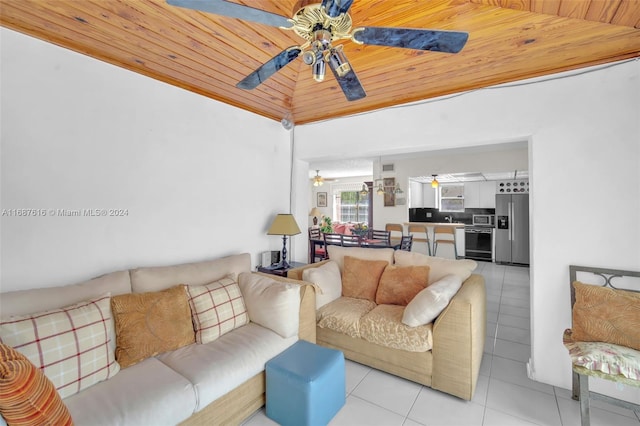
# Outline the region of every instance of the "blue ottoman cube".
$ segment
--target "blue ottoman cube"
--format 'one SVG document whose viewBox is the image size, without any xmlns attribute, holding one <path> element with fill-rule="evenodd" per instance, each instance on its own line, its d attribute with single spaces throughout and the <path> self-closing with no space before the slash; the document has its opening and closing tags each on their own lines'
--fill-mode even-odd
<svg viewBox="0 0 640 426">
<path fill-rule="evenodd" d="M 300 340 L 280 354 L 266 363 L 266 416 L 282 425 L 326 425 L 344 405 L 346 391 L 344 354 L 340 351 L 319 346 L 306 341 Z"/>
</svg>

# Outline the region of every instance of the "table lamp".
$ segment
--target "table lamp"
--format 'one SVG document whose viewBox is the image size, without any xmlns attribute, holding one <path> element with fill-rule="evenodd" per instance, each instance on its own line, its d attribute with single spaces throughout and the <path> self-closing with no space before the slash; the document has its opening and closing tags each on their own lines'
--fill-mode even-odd
<svg viewBox="0 0 640 426">
<path fill-rule="evenodd" d="M 273 221 L 268 231 L 267 235 L 283 235 L 283 240 L 282 257 L 280 262 L 276 268 L 289 268 L 290 266 L 287 260 L 287 250 L 286 248 L 287 236 L 290 236 L 300 234 L 301 232 L 292 214 L 278 214 Z"/>
<path fill-rule="evenodd" d="M 318 208 L 317 207 L 313 207 L 309 213 L 309 216 L 313 216 L 313 224 L 314 226 L 318 224 L 318 217 L 322 215 L 322 214 Z"/>
</svg>

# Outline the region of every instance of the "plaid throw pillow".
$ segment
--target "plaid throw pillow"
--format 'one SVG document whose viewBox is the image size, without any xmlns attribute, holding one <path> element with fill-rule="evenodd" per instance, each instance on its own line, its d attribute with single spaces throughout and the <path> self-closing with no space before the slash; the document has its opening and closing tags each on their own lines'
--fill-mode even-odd
<svg viewBox="0 0 640 426">
<path fill-rule="evenodd" d="M 194 327 L 196 334 L 196 342 L 201 344 L 213 341 L 224 334 L 248 323 L 249 319 L 243 298 L 238 285 L 232 278 L 227 277 L 206 285 L 198 286 L 187 286 L 187 289 Z"/>
<path fill-rule="evenodd" d="M 66 398 L 94 384 L 112 377 L 119 371 L 120 367 L 115 358 L 113 343 L 115 339 L 114 327 L 110 307 L 110 292 L 100 297 L 63 308 L 29 315 L 11 317 L 0 320 L 0 342 L 11 346 L 24 355 L 49 378 L 62 398 Z"/>
</svg>

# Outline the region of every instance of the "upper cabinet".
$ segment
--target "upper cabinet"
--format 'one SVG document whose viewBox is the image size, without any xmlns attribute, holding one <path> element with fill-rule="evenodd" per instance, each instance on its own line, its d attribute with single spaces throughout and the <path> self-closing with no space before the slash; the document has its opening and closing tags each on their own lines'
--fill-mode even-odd
<svg viewBox="0 0 640 426">
<path fill-rule="evenodd" d="M 495 208 L 496 181 L 482 181 L 480 182 L 466 182 L 464 191 L 465 207 L 468 208 Z"/>
<path fill-rule="evenodd" d="M 445 212 L 463 212 L 465 208 L 465 189 L 463 184 L 444 184 L 440 186 L 440 211 Z"/>
</svg>

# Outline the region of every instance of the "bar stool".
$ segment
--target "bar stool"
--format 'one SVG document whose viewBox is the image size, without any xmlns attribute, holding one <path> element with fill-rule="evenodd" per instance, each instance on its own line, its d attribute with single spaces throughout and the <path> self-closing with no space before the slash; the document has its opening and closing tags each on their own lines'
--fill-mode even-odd
<svg viewBox="0 0 640 426">
<path fill-rule="evenodd" d="M 453 246 L 454 256 L 455 259 L 458 259 L 457 247 L 456 242 L 456 235 L 455 228 L 453 227 L 436 226 L 434 229 L 434 254 L 432 255 L 436 256 L 439 243 L 440 244 L 449 244 Z M 443 238 L 443 236 L 451 236 L 451 238 Z"/>
<path fill-rule="evenodd" d="M 427 227 L 422 225 L 415 225 L 411 224 L 413 225 L 408 225 L 408 233 L 411 235 L 420 234 L 424 234 L 424 238 L 426 242 L 427 251 L 429 256 L 432 256 L 431 244 Z M 417 242 L 422 241 L 422 239 L 416 239 L 413 241 Z"/>
<path fill-rule="evenodd" d="M 395 245 L 400 244 L 402 236 L 404 235 L 404 229 L 402 224 L 391 223 L 387 223 L 385 226 L 385 230 L 390 232 L 390 241 L 391 245 Z M 398 232 L 401 234 L 398 236 L 394 236 L 393 232 Z"/>
</svg>

